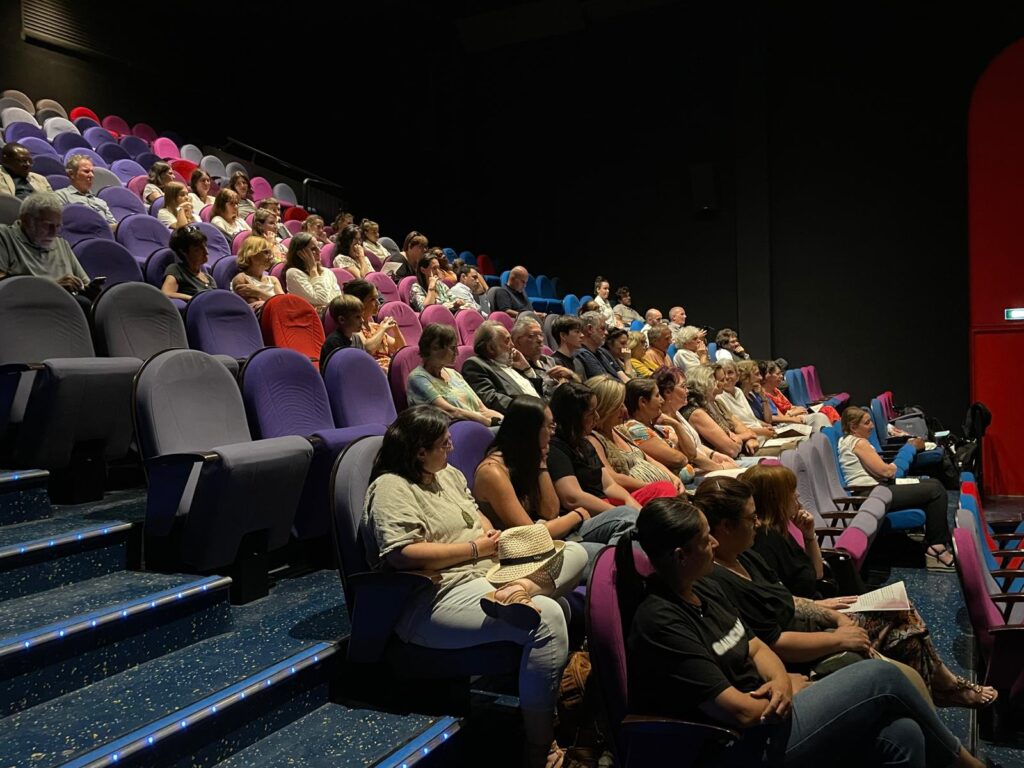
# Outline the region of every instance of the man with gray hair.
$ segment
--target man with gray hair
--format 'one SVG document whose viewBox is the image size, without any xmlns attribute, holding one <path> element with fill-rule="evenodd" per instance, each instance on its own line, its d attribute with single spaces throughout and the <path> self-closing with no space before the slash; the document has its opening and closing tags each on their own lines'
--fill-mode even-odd
<svg viewBox="0 0 1024 768">
<path fill-rule="evenodd" d="M 58 236 L 62 221 L 62 204 L 54 192 L 34 193 L 21 202 L 18 221 L 11 225 L 0 225 L 0 279 L 12 276 L 37 276 L 53 280 L 73 294 L 83 291 L 90 282 L 90 278 L 81 265 L 66 240 Z"/>
<path fill-rule="evenodd" d="M 707 348 L 704 342 L 704 331 L 693 326 L 685 326 L 674 336 L 674 342 L 678 348 L 673 360 L 675 366 L 687 372 L 698 366 L 708 364 L 709 360 Z"/>
<path fill-rule="evenodd" d="M 93 161 L 85 155 L 73 155 L 67 159 L 66 172 L 72 184 L 56 193 L 63 206 L 74 204 L 84 205 L 101 215 L 112 230 L 117 228 L 117 221 L 111 212 L 106 202 L 91 192 L 94 175 Z"/>
<path fill-rule="evenodd" d="M 607 375 L 620 380 L 624 383 L 628 382 L 629 378 L 618 366 L 611 354 L 603 345 L 607 334 L 607 329 L 604 316 L 599 311 L 584 312 L 580 317 L 583 326 L 582 331 L 582 347 L 574 354 L 583 364 L 585 372 L 587 378 L 602 375 Z"/>
<path fill-rule="evenodd" d="M 565 381 L 580 381 L 580 377 L 573 371 L 559 364 L 550 356 L 543 354 L 544 334 L 540 324 L 534 318 L 524 315 L 519 318 L 511 332 L 513 346 L 523 355 L 530 367 L 523 372 L 525 377 L 532 380 L 541 379 L 544 397 L 549 398 L 556 388 Z"/>
<path fill-rule="evenodd" d="M 660 324 L 647 331 L 648 345 L 648 350 L 643 359 L 654 371 L 662 367 L 671 367 L 672 363 L 668 356 L 667 351 L 672 342 L 672 332 L 667 324 Z"/>
<path fill-rule="evenodd" d="M 486 320 L 477 330 L 474 337 L 474 356 L 466 360 L 461 371 L 463 377 L 480 398 L 486 407 L 504 414 L 514 398 L 521 395 L 543 396 L 542 379 L 528 377 L 530 365 L 519 351 L 513 345 L 510 333 L 501 323 Z"/>
</svg>

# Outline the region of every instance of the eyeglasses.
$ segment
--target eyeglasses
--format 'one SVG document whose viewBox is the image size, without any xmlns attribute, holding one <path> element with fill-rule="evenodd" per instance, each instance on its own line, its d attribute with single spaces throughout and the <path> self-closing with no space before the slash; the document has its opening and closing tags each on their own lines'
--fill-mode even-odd
<svg viewBox="0 0 1024 768">
<path fill-rule="evenodd" d="M 192 233 L 201 232 L 199 226 L 194 224 L 190 224 L 181 228 L 181 231 L 188 233 Z"/>
</svg>

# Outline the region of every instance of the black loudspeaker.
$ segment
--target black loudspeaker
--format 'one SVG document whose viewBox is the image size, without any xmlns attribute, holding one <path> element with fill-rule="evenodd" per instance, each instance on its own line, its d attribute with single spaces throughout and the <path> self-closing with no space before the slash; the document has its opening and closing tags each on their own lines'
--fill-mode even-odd
<svg viewBox="0 0 1024 768">
<path fill-rule="evenodd" d="M 707 219 L 712 219 L 718 216 L 718 206 L 713 165 L 709 163 L 692 164 L 690 168 L 691 178 L 691 188 L 693 199 L 696 218 Z"/>
</svg>

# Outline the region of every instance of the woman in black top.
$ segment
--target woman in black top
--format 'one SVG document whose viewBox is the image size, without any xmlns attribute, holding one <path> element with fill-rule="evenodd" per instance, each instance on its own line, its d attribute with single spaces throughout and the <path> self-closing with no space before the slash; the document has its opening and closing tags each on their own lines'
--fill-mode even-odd
<svg viewBox="0 0 1024 768">
<path fill-rule="evenodd" d="M 188 301 L 199 293 L 215 289 L 216 285 L 212 277 L 202 267 L 208 261 L 207 238 L 196 224 L 191 224 L 175 230 L 171 236 L 169 246 L 175 253 L 179 260 L 166 268 L 161 289 L 166 296 Z"/>
<path fill-rule="evenodd" d="M 750 489 L 744 482 L 731 478 L 715 478 L 701 483 L 693 501 L 703 511 L 718 542 L 711 578 L 721 586 L 753 632 L 773 649 L 785 663 L 808 664 L 842 652 L 850 651 L 867 657 L 874 649 L 909 666 L 919 673 L 938 706 L 984 707 L 995 701 L 997 694 L 994 688 L 974 684 L 953 674 L 943 663 L 929 637 L 927 627 L 915 610 L 843 614 L 831 607 L 835 601 L 816 601 L 794 596 L 759 554 L 752 550 L 758 519 Z"/>
<path fill-rule="evenodd" d="M 617 584 L 626 632 L 630 712 L 641 715 L 702 720 L 744 730 L 765 725 L 719 756 L 723 764 L 744 765 L 757 764 L 763 747 L 772 763 L 793 766 L 820 766 L 825 760 L 837 765 L 949 765 L 979 767 L 983 765 L 964 749 L 908 681 L 892 664 L 871 660 L 841 670 L 813 685 L 789 675 L 777 655 L 748 629 L 717 584 L 701 579 L 712 571 L 717 543 L 701 510 L 679 498 L 661 498 L 648 503 L 639 514 L 636 531 L 616 548 Z M 654 567 L 656 575 L 645 580 L 636 573 L 633 544 L 634 537 Z"/>
</svg>

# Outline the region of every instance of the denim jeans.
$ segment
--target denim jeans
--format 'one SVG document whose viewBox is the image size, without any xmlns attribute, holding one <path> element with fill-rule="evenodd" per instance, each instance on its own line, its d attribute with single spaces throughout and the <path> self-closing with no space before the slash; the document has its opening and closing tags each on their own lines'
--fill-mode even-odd
<svg viewBox="0 0 1024 768">
<path fill-rule="evenodd" d="M 589 577 L 591 568 L 598 554 L 608 545 L 613 545 L 627 532 L 635 527 L 638 511 L 630 507 L 622 506 L 600 512 L 585 521 L 576 532 L 566 540 L 577 541 L 587 552 L 588 560 L 582 579 L 585 584 Z"/>
</svg>

